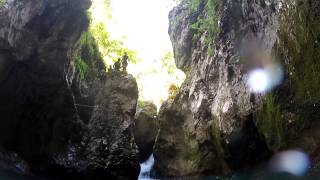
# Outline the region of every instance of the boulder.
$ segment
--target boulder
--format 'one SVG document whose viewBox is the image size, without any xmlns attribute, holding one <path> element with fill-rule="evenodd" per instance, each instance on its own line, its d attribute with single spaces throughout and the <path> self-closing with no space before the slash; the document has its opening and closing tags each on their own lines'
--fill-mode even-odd
<svg viewBox="0 0 320 180">
<path fill-rule="evenodd" d="M 134 133 L 135 141 L 139 149 L 139 152 L 140 162 L 144 162 L 145 161 L 149 158 L 153 151 L 153 148 L 154 144 L 157 134 L 158 130 L 157 119 L 157 108 L 153 103 L 147 102 L 140 102 L 137 108 L 137 111 L 135 115 L 135 120 L 133 128 Z"/>
</svg>

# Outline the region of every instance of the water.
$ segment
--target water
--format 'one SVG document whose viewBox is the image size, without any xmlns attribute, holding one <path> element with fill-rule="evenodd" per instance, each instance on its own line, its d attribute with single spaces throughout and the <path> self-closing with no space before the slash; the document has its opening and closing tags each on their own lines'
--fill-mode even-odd
<svg viewBox="0 0 320 180">
<path fill-rule="evenodd" d="M 39 178 L 33 178 L 24 176 L 14 173 L 13 173 L 9 171 L 4 170 L 0 170 L 0 180 L 35 180 L 35 179 L 39 180 Z"/>
<path fill-rule="evenodd" d="M 216 176 L 202 177 L 193 177 L 175 178 L 175 180 L 179 179 L 180 180 L 315 180 L 319 180 L 320 178 L 319 176 L 305 177 L 294 176 L 295 173 L 285 173 L 281 172 L 279 173 L 270 171 L 266 168 L 257 172 L 255 172 L 251 174 L 235 174 L 228 176 L 220 177 Z M 141 168 L 138 180 L 156 180 L 151 178 L 150 179 L 150 174 L 153 167 L 155 161 L 154 158 L 153 154 L 148 158 L 149 159 L 141 164 L 140 165 Z M 299 164 L 299 167 L 301 167 L 301 163 L 299 160 L 298 162 L 294 161 L 295 157 L 290 157 L 290 159 L 289 167 L 293 167 L 292 166 L 296 167 L 295 164 Z M 302 159 L 304 160 L 303 163 L 306 159 Z M 287 172 L 291 172 L 289 171 L 284 171 Z M 297 156 L 296 154 L 293 155 Z M 277 156 L 278 157 L 281 155 Z"/>
<path fill-rule="evenodd" d="M 141 180 L 151 180 L 150 176 L 150 172 L 154 164 L 154 158 L 153 154 L 148 158 L 149 159 L 141 164 L 140 165 L 141 168 L 140 173 L 138 179 Z"/>
<path fill-rule="evenodd" d="M 141 167 L 141 168 L 138 180 L 152 180 L 150 177 L 150 172 L 154 164 L 154 159 L 153 154 L 152 154 L 147 161 L 146 161 L 140 165 Z M 29 177 L 23 176 L 15 173 L 9 172 L 11 171 L 0 170 L 0 180 L 35 180 L 44 180 L 42 179 L 33 177 Z"/>
<path fill-rule="evenodd" d="M 207 177 L 191 177 L 177 178 L 180 180 L 319 180 L 320 176 L 304 177 L 299 177 L 284 173 L 270 173 L 265 172 L 268 170 L 263 170 L 258 173 L 248 174 L 243 174 L 239 175 L 239 174 L 222 177 L 213 176 Z M 150 177 L 150 172 L 152 169 L 155 161 L 153 155 L 151 155 L 148 160 L 139 165 L 141 168 L 138 180 L 155 180 L 151 178 Z M 1 170 L 0 171 L 0 180 L 44 180 L 43 178 L 29 177 L 27 177 L 7 171 Z"/>
</svg>

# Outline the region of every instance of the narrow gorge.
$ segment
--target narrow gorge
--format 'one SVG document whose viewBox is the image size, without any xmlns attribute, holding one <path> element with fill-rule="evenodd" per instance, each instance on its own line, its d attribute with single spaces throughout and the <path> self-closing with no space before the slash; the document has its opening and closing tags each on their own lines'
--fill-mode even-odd
<svg viewBox="0 0 320 180">
<path fill-rule="evenodd" d="M 166 179 L 170 178 L 221 179 L 301 179 L 320 178 L 320 0 L 185 0 L 175 1 L 175 6 L 168 15 L 168 32 L 172 45 L 175 64 L 171 65 L 169 52 L 161 60 L 163 64 L 158 65 L 157 61 L 147 60 L 150 64 L 144 65 L 151 73 L 143 76 L 157 73 L 149 65 L 155 63 L 160 75 L 167 82 L 162 71 L 166 70 L 166 76 L 179 79 L 174 66 L 183 71 L 186 77 L 181 86 L 170 84 L 167 95 L 152 101 L 143 99 L 141 84 L 150 82 L 139 78 L 144 75 L 132 73 L 135 53 L 123 47 L 123 43 L 109 40 L 111 33 L 104 32 L 104 27 L 99 24 L 94 28 L 94 10 L 89 10 L 95 0 L 0 0 L 0 179 L 84 179 Z M 151 79 L 153 88 L 149 94 L 158 95 L 162 91 L 156 83 L 163 83 L 156 79 Z M 145 46 L 155 46 L 161 43 L 156 41 Z M 123 64 L 129 58 L 129 67 Z M 145 16 L 152 11 L 146 9 Z M 143 29 L 151 28 L 149 23 Z M 146 49 L 151 55 L 153 50 Z M 106 60 L 112 59 L 112 65 Z M 97 29 L 101 31 L 98 37 Z"/>
</svg>

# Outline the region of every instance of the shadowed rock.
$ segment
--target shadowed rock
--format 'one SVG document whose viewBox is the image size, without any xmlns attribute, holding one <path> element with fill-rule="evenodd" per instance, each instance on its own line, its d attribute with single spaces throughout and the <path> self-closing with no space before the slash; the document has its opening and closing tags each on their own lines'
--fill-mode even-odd
<svg viewBox="0 0 320 180">
<path fill-rule="evenodd" d="M 0 162 L 8 163 L 9 168 L 11 154 L 17 154 L 30 169 L 31 174 L 55 177 L 59 179 L 75 178 L 80 179 L 118 178 L 127 179 L 138 177 L 139 169 L 138 151 L 133 139 L 132 128 L 138 95 L 137 86 L 134 77 L 117 74 L 107 74 L 96 44 L 93 38 L 90 44 L 79 47 L 79 39 L 88 26 L 87 10 L 90 4 L 89 0 L 57 0 L 53 1 L 41 0 L 37 1 L 29 0 L 13 0 L 5 3 L 0 9 L 0 113 L 1 117 L 0 128 L 0 145 L 9 153 L 1 154 Z M 85 75 L 77 67 L 73 56 L 78 50 L 83 62 L 89 67 Z M 93 49 L 94 53 L 88 52 Z"/>
<path fill-rule="evenodd" d="M 307 2 L 298 0 L 279 2 L 266 0 L 252 1 L 248 0 L 238 1 L 208 0 L 199 2 L 198 7 L 189 7 L 195 4 L 184 1 L 170 12 L 170 25 L 169 32 L 174 49 L 176 65 L 187 73 L 187 78 L 180 91 L 174 100 L 163 104 L 159 113 L 159 132 L 154 148 L 155 165 L 153 170 L 156 174 L 164 177 L 212 174 L 218 175 L 251 168 L 268 159 L 272 153 L 284 149 L 299 147 L 309 153 L 313 153 L 319 143 L 319 114 L 319 93 L 315 89 L 318 85 L 320 69 L 319 62 L 319 25 L 319 1 L 313 0 Z M 285 70 L 285 79 L 282 84 L 267 94 L 253 94 L 247 83 L 249 70 L 259 68 L 279 60 Z M 218 6 L 214 15 L 206 10 L 214 11 L 214 7 L 204 7 L 207 2 L 217 2 Z M 208 27 L 204 27 L 208 18 L 210 23 Z M 216 24 L 218 31 L 210 29 Z M 315 74 L 309 73 L 311 68 Z"/>
<path fill-rule="evenodd" d="M 156 137 L 158 131 L 157 120 L 157 107 L 153 104 L 149 102 L 143 102 L 143 105 L 141 106 L 138 105 L 137 111 L 135 116 L 134 131 L 135 142 L 136 142 L 139 149 L 139 152 L 140 162 L 144 162 L 145 161 L 149 158 L 153 151 L 153 148 Z"/>
</svg>

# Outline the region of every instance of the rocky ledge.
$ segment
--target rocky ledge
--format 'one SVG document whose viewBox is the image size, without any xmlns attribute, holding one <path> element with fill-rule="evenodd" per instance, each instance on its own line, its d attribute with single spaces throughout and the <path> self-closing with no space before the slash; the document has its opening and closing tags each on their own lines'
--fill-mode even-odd
<svg viewBox="0 0 320 180">
<path fill-rule="evenodd" d="M 1 118 L 0 133 L 0 146 L 3 150 L 0 154 L 0 166 L 6 169 L 15 170 L 20 173 L 54 177 L 61 179 L 76 177 L 83 179 L 101 178 L 128 179 L 139 176 L 139 167 L 138 150 L 134 140 L 132 130 L 138 95 L 136 80 L 132 76 L 117 72 L 105 73 L 106 69 L 103 63 L 96 44 L 89 32 L 85 32 L 88 26 L 87 10 L 91 2 L 87 0 L 35 0 L 11 0 L 1 4 L 0 11 L 0 114 Z"/>
</svg>

